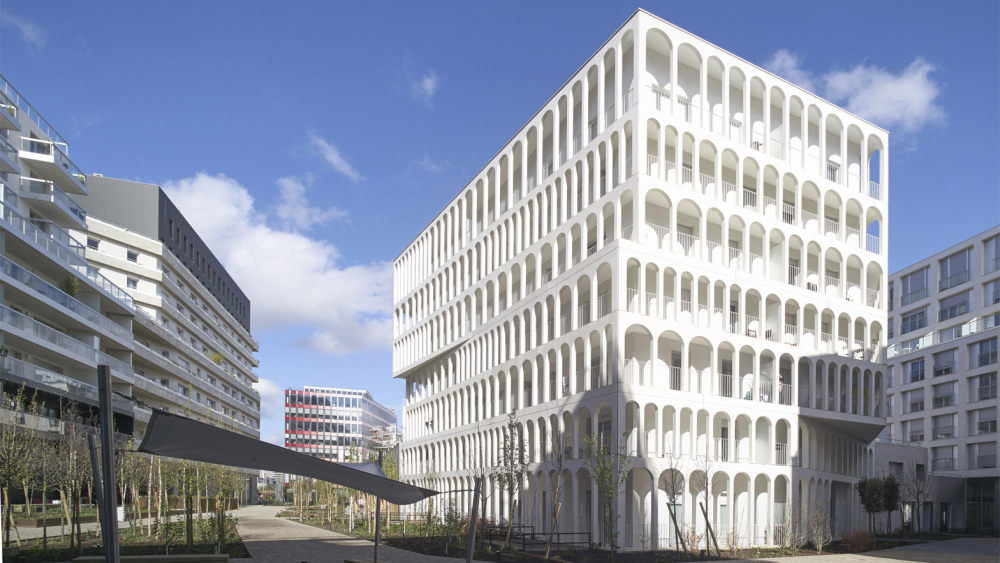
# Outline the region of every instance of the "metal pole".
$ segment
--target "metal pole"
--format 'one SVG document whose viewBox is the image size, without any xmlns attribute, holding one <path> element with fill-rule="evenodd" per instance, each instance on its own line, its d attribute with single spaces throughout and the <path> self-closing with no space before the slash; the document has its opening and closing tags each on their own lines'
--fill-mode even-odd
<svg viewBox="0 0 1000 563">
<path fill-rule="evenodd" d="M 476 477 L 474 481 L 474 491 L 471 516 L 466 558 L 466 563 L 471 563 L 474 552 L 474 547 L 476 534 L 477 518 L 479 499 L 481 492 L 481 477 Z"/>
<path fill-rule="evenodd" d="M 98 371 L 100 418 L 100 427 L 103 486 L 105 493 L 103 510 L 107 514 L 106 519 L 107 524 L 105 537 L 106 563 L 120 563 L 117 529 L 115 465 L 115 456 L 113 440 L 113 420 L 111 379 L 108 365 L 98 365 Z"/>
<path fill-rule="evenodd" d="M 95 434 L 93 433 L 88 433 L 88 442 L 93 475 L 94 486 L 94 490 L 99 508 L 99 524 L 101 528 L 103 542 L 107 545 L 107 532 L 108 528 L 107 517 L 107 513 L 105 508 L 104 493 L 102 483 L 101 473 Z"/>
<path fill-rule="evenodd" d="M 381 498 L 376 496 L 375 507 L 376 514 L 375 517 L 375 530 L 374 553 L 374 563 L 378 563 L 378 552 L 381 535 L 381 518 L 380 516 Z M 383 454 L 381 448 L 378 452 L 378 464 L 380 470 L 382 468 Z"/>
</svg>

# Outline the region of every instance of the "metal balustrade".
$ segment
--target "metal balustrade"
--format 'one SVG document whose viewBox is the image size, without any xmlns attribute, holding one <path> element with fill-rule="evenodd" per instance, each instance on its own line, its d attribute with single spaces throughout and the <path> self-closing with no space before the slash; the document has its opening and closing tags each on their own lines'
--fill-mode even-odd
<svg viewBox="0 0 1000 563">
<path fill-rule="evenodd" d="M 671 390 L 681 390 L 681 368 L 678 366 L 668 366 L 669 381 L 669 385 Z"/>
<path fill-rule="evenodd" d="M 742 204 L 744 208 L 752 208 L 756 209 L 757 205 L 757 192 L 744 186 L 743 191 L 743 200 Z"/>
<path fill-rule="evenodd" d="M 838 183 L 840 182 L 840 168 L 839 164 L 828 162 L 825 170 L 826 174 L 826 178 L 831 181 Z"/>
<path fill-rule="evenodd" d="M 787 203 L 782 203 L 782 211 L 781 218 L 784 223 L 789 224 L 794 224 L 796 215 L 795 210 L 795 205 Z"/>
<path fill-rule="evenodd" d="M 724 397 L 732 397 L 732 375 L 724 373 L 720 375 L 720 381 L 719 394 Z"/>
<path fill-rule="evenodd" d="M 601 317 L 608 315 L 611 311 L 611 307 L 610 296 L 608 293 L 604 293 L 598 296 L 598 316 Z"/>
<path fill-rule="evenodd" d="M 684 183 L 689 183 L 693 182 L 693 169 L 686 165 L 682 167 L 681 181 Z"/>
<path fill-rule="evenodd" d="M 880 183 L 876 181 L 869 181 L 869 193 L 868 191 L 869 196 L 875 199 L 880 199 Z"/>
<path fill-rule="evenodd" d="M 779 383 L 779 403 L 783 405 L 792 405 L 792 386 L 789 384 Z"/>
<path fill-rule="evenodd" d="M 839 236 L 840 228 L 840 224 L 836 219 L 832 219 L 828 217 L 824 221 L 825 229 L 824 234 L 833 234 Z"/>
<path fill-rule="evenodd" d="M 866 234 L 866 250 L 873 253 L 880 254 L 880 237 L 876 235 L 870 234 Z"/>
<path fill-rule="evenodd" d="M 775 458 L 774 463 L 778 465 L 789 465 L 788 449 L 788 445 L 785 443 L 775 443 Z"/>
<path fill-rule="evenodd" d="M 677 232 L 677 240 L 681 248 L 683 249 L 686 256 L 691 256 L 698 239 L 695 235 L 681 232 Z"/>
</svg>

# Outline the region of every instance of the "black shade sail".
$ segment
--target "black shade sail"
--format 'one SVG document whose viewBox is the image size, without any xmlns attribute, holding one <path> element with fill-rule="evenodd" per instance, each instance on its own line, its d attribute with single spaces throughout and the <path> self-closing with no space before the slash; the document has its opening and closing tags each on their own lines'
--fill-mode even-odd
<svg viewBox="0 0 1000 563">
<path fill-rule="evenodd" d="M 162 456 L 232 466 L 266 470 L 315 478 L 368 493 L 399 505 L 411 504 L 440 493 L 435 491 L 414 486 L 387 478 L 376 464 L 344 464 L 326 461 L 185 417 L 154 409 L 138 451 Z"/>
</svg>

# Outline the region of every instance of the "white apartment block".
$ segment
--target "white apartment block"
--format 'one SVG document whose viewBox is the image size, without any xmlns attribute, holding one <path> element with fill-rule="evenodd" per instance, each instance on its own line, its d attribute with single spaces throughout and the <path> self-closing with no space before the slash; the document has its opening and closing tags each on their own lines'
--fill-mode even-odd
<svg viewBox="0 0 1000 563">
<path fill-rule="evenodd" d="M 1000 477 L 997 461 L 997 409 L 998 337 L 1000 333 L 1000 225 L 890 275 L 889 288 L 888 408 L 888 426 L 882 438 L 924 445 L 929 449 L 931 473 L 964 479 L 964 498 L 941 498 L 934 512 L 934 530 L 944 522 L 947 528 L 974 531 L 995 531 L 1000 520 L 998 492 Z"/>
<path fill-rule="evenodd" d="M 531 461 L 514 520 L 545 532 L 550 525 L 554 468 L 563 457 L 560 532 L 588 532 L 599 543 L 599 498 L 583 457 L 584 436 L 600 433 L 628 455 L 628 476 L 615 506 L 620 546 L 635 549 L 676 545 L 667 507 L 672 503 L 682 526 L 706 529 L 697 503 L 704 502 L 721 543 L 776 544 L 790 523 L 803 523 L 810 509 L 829 511 L 836 535 L 865 525 L 853 484 L 874 472 L 871 442 L 884 427 L 886 261 L 888 136 L 884 130 L 640 9 L 575 73 L 427 226 L 394 261 L 394 376 L 406 379 L 401 474 L 409 482 L 445 491 L 470 490 L 474 467 L 496 467 L 509 412 L 514 412 Z M 485 515 L 507 518 L 508 499 L 489 484 Z M 708 499 L 698 484 L 711 474 Z M 454 494 L 468 509 L 470 492 Z M 679 480 L 684 491 L 667 495 Z"/>
<path fill-rule="evenodd" d="M 0 192 L 2 196 L 0 226 L 0 378 L 3 392 L 12 395 L 22 388 L 44 406 L 37 421 L 31 416 L 34 426 L 59 433 L 67 422 L 60 417 L 60 405 L 76 404 L 86 420 L 98 410 L 97 365 L 108 364 L 114 391 L 128 396 L 135 378 L 131 364 L 133 347 L 132 322 L 135 309 L 131 295 L 87 264 L 84 246 L 72 237 L 69 231 L 86 229 L 86 214 L 78 202 L 88 195 L 87 179 L 69 157 L 69 144 L 27 100 L 4 77 L 0 76 Z M 114 423 L 118 432 L 133 433 L 133 403 L 113 394 Z"/>
<path fill-rule="evenodd" d="M 135 302 L 133 368 L 135 374 L 132 395 L 146 405 L 208 422 L 255 438 L 259 437 L 260 396 L 252 386 L 258 379 L 253 370 L 259 364 L 254 355 L 259 346 L 249 331 L 249 300 L 158 185 L 88 175 L 90 194 L 84 201 L 88 231 L 75 233 L 86 246 L 86 256 L 92 267 L 129 293 Z M 136 420 L 140 435 L 150 411 L 139 408 Z"/>
</svg>

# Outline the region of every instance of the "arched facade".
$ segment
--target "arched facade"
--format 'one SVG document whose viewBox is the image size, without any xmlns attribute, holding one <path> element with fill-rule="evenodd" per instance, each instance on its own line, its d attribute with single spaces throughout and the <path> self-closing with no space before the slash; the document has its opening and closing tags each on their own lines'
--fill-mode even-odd
<svg viewBox="0 0 1000 563">
<path fill-rule="evenodd" d="M 615 505 L 620 545 L 636 549 L 674 546 L 677 525 L 705 532 L 701 503 L 721 541 L 773 545 L 813 508 L 832 512 L 838 534 L 861 524 L 852 495 L 870 441 L 883 426 L 881 354 L 885 347 L 883 295 L 886 290 L 886 133 L 869 123 L 640 11 L 559 91 L 394 262 L 394 375 L 407 380 L 401 472 L 405 480 L 434 489 L 467 488 L 473 473 L 498 464 L 511 413 L 530 464 L 515 514 L 509 514 L 510 491 L 499 492 L 489 478 L 485 514 L 548 530 L 554 497 L 564 502 L 559 531 L 588 532 L 601 543 L 601 500 L 585 459 L 585 436 L 600 436 L 628 456 L 628 473 Z"/>
</svg>

